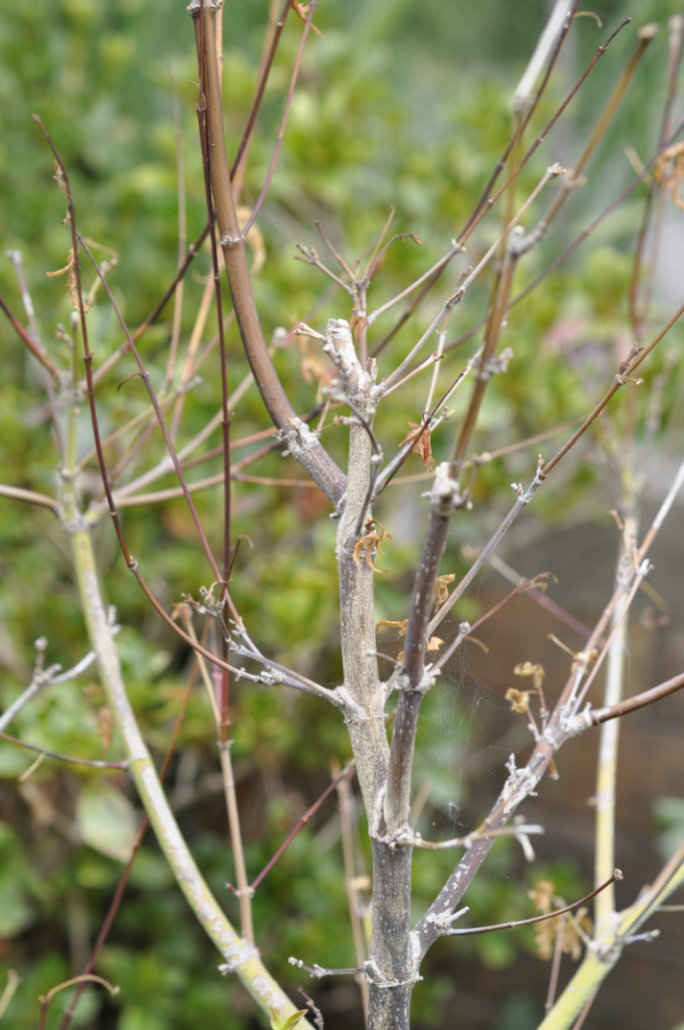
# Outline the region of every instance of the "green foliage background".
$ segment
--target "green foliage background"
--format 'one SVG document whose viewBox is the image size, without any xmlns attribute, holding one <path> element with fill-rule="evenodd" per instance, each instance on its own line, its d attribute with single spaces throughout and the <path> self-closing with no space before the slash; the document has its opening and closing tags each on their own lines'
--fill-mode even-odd
<svg viewBox="0 0 684 1030">
<path fill-rule="evenodd" d="M 394 205 L 396 230 L 418 234 L 422 247 L 404 241 L 392 247 L 370 293 L 378 306 L 438 258 L 461 228 L 509 137 L 508 101 L 537 37 L 542 3 L 335 0 L 321 5 L 317 20 L 325 36 L 310 42 L 271 193 L 260 222 L 269 259 L 255 286 L 267 337 L 279 326 L 350 314 L 315 271 L 292 260 L 296 241 L 321 247 L 313 227 L 317 218 L 350 262 L 368 251 Z M 44 275 L 66 265 L 68 240 L 50 155 L 29 114 L 39 112 L 70 173 L 81 232 L 120 256 L 111 282 L 128 323 L 135 327 L 156 303 L 176 269 L 178 223 L 175 104 L 181 115 L 189 239 L 204 226 L 201 166 L 195 141 L 196 72 L 191 24 L 181 4 L 150 5 L 138 0 L 37 2 L 6 7 L 0 22 L 0 187 L 4 250 L 20 248 L 41 331 L 55 360 L 67 363 L 66 346 L 54 334 L 70 317 L 64 282 Z M 38 997 L 81 967 L 116 883 L 139 813 L 124 776 L 74 772 L 48 760 L 19 786 L 32 757 L 3 742 L 0 753 L 0 961 L 23 979 L 3 1022 L 20 1030 L 37 1025 Z M 216 958 L 187 911 L 150 839 L 135 864 L 130 887 L 97 970 L 122 989 L 115 1000 L 89 988 L 72 1025 L 154 1030 L 247 1027 L 251 1010 L 236 985 L 216 978 Z M 486 449 L 572 419 L 585 411 L 587 381 L 544 341 L 555 325 L 580 325 L 582 339 L 600 344 L 596 375 L 609 375 L 613 360 L 608 344 L 624 321 L 638 199 L 636 194 L 585 250 L 510 319 L 507 340 L 516 354 L 516 376 L 493 386 L 476 446 Z M 330 684 L 339 681 L 332 525 L 279 489 L 242 484 L 235 489 L 234 534 L 248 533 L 235 574 L 236 603 L 265 650 Z M 344 763 L 349 754 L 338 718 L 313 702 L 246 688 L 235 698 L 233 757 L 245 803 L 249 870 L 254 876 L 327 781 L 331 759 Z M 84 636 L 66 545 L 53 516 L 0 499 L 0 702 L 4 710 L 29 681 L 35 638 L 48 638 L 48 660 L 68 667 L 83 656 Z M 282 975 L 289 954 L 333 966 L 353 963 L 347 933 L 329 933 L 347 919 L 334 805 L 330 802 L 300 836 L 255 897 L 255 923 L 268 964 Z M 162 755 L 184 691 L 188 655 L 150 613 L 121 560 L 106 520 L 95 536 L 109 601 L 118 607 L 121 655 L 137 712 L 155 753 Z M 184 830 L 213 888 L 232 907 L 224 885 L 233 875 L 216 775 L 214 736 L 205 699 L 198 691 L 190 699 L 170 788 Z M 655 141 L 651 99 L 663 88 L 666 46 L 663 38 L 654 50 L 562 227 L 533 257 L 522 273 L 530 281 L 632 176 L 620 149 L 627 143 L 644 156 Z M 0 424 L 3 482 L 53 493 L 56 480 L 56 456 L 35 371 L 3 321 Z M 209 583 L 181 501 L 124 516 L 129 544 L 166 607 Z M 46 693 L 23 711 L 10 731 L 32 743 L 68 754 L 116 759 L 121 751 L 102 734 L 100 691 L 94 675 Z M 235 147 L 251 99 L 266 3 L 226 4 L 225 96 L 229 146 Z M 628 31 L 614 45 L 568 113 L 563 130 L 523 173 L 521 196 L 555 158 L 569 162 L 634 41 Z M 283 39 L 253 149 L 244 200 L 254 201 L 266 172 L 299 34 L 292 18 Z M 601 41 L 630 8 L 629 3 L 594 4 L 606 27 L 584 18 L 536 123 L 539 130 Z M 510 879 L 518 860 L 502 846 L 472 905 L 482 921 L 525 914 L 526 899 Z M 459 739 L 460 711 L 448 704 L 430 718 L 455 728 L 441 743 L 439 770 L 418 768 L 433 781 L 432 820 L 460 777 L 467 737 Z M 398 536 L 382 555 L 378 618 L 402 617 L 415 540 Z M 101 387 L 102 426 L 111 429 L 144 405 L 140 386 L 116 387 L 134 368 L 128 357 Z M 533 468 L 536 449 L 485 467 L 477 483 L 478 501 L 500 510 L 494 491 Z M 423 387 L 407 390 L 379 427 L 389 454 L 420 411 Z M 190 439 L 216 410 L 216 371 L 209 371 L 188 402 L 183 437 Z M 116 320 L 100 297 L 90 316 L 96 367 L 121 341 Z M 421 995 L 421 1025 L 436 1025 L 453 1000 L 452 979 L 438 976 Z M 297 347 L 276 358 L 295 403 L 304 410 L 314 402 L 315 386 L 302 381 Z M 157 385 L 163 377 L 170 323 L 169 309 L 143 343 L 143 356 Z M 417 902 L 430 897 L 451 859 L 432 856 L 416 865 Z M 455 336 L 485 317 L 487 289 L 476 285 L 450 327 Z M 199 510 L 216 547 L 222 530 L 218 495 L 198 494 Z M 259 399 L 250 393 L 239 411 L 241 435 L 268 426 Z M 513 959 L 509 940 L 481 938 L 474 947 L 492 967 Z M 204 253 L 188 279 L 184 332 L 188 332 L 208 261 Z M 9 262 L 1 261 L 0 288 L 17 314 L 22 306 Z M 576 505 L 588 504 L 591 469 L 580 461 L 573 468 Z M 678 4 L 641 0 L 633 15 L 665 21 Z M 384 373 L 416 336 L 412 324 L 380 360 Z M 458 572 L 460 542 L 471 539 L 478 515 L 462 520 L 450 559 Z M 245 375 L 238 341 L 231 330 L 231 384 Z M 560 893 L 578 893 L 576 870 L 556 870 Z M 258 475 L 282 475 L 280 458 L 261 462 Z M 56 1026 L 67 991 L 54 1002 L 47 1026 Z M 561 515 L 552 496 L 539 502 L 550 519 Z M 341 991 L 340 1008 L 356 1004 L 352 987 Z M 494 223 L 483 228 L 480 248 L 493 240 Z M 378 511 L 391 531 L 392 501 Z M 446 434 L 433 442 L 437 458 L 449 442 Z M 343 458 L 343 436 L 330 447 Z M 162 452 L 154 441 L 148 463 Z M 675 400 L 665 391 L 666 415 Z"/>
</svg>

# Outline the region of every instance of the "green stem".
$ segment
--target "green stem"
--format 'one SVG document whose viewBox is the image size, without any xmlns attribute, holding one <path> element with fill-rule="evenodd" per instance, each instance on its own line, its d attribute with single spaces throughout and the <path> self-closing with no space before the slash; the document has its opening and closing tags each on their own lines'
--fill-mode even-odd
<svg viewBox="0 0 684 1030">
<path fill-rule="evenodd" d="M 569 1030 L 596 993 L 603 980 L 620 958 L 623 949 L 639 932 L 644 923 L 650 918 L 672 893 L 684 884 L 684 840 L 652 884 L 642 890 L 637 901 L 615 918 L 614 930 L 610 938 L 603 937 L 600 948 L 595 945 L 588 949 L 581 964 L 552 1009 L 536 1030 Z"/>
<path fill-rule="evenodd" d="M 281 1023 L 295 1015 L 298 1010 L 265 968 L 255 948 L 239 936 L 219 906 L 198 868 L 176 822 L 137 723 L 126 690 L 118 655 L 98 584 L 90 533 L 79 527 L 72 535 L 72 549 L 80 596 L 92 648 L 95 652 L 107 700 L 124 743 L 135 785 L 159 844 L 182 891 L 201 925 L 225 960 L 225 972 L 234 972 L 262 1010 Z M 303 1018 L 295 1025 L 302 1028 L 310 1026 Z"/>
<path fill-rule="evenodd" d="M 604 882 L 615 867 L 615 838 L 617 773 L 620 720 L 605 722 L 601 728 L 597 774 L 596 807 L 595 885 Z M 604 700 L 605 707 L 616 704 L 622 700 L 627 644 L 627 622 L 624 608 L 630 602 L 627 594 L 613 612 L 612 625 L 615 629 L 610 646 Z M 628 515 L 623 529 L 616 581 L 616 587 L 624 585 L 629 576 L 633 555 L 633 542 L 637 537 L 637 521 L 635 516 Z M 595 940 L 601 941 L 605 933 L 612 933 L 614 926 L 614 909 L 615 893 L 612 885 L 598 895 L 595 902 Z"/>
</svg>

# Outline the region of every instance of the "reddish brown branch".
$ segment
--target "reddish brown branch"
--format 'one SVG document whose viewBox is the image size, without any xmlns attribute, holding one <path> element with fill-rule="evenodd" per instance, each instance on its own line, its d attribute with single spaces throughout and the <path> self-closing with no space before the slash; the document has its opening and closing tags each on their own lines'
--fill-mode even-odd
<svg viewBox="0 0 684 1030">
<path fill-rule="evenodd" d="M 352 760 L 331 782 L 318 798 L 303 815 L 266 865 L 250 885 L 250 890 L 254 893 L 285 852 L 296 837 L 319 809 L 327 798 L 332 794 L 343 780 L 349 780 L 353 777 L 355 770 L 355 764 Z M 228 888 L 235 891 L 228 883 Z"/>
<path fill-rule="evenodd" d="M 617 391 L 628 382 L 632 381 L 633 373 L 639 367 L 676 323 L 684 313 L 684 305 L 682 305 L 646 348 L 635 347 L 625 360 L 621 364 L 615 377 L 615 381 L 586 418 L 578 429 L 560 449 L 549 462 L 545 464 L 539 473 L 540 479 L 545 479 L 550 472 L 575 444 L 597 418 Z"/>
<path fill-rule="evenodd" d="M 287 397 L 275 370 L 265 342 L 252 290 L 244 243 L 244 236 L 238 221 L 226 154 L 213 13 L 202 3 L 192 10 L 195 20 L 201 87 L 201 104 L 206 103 L 207 127 L 212 187 L 220 240 L 233 304 L 245 352 L 264 403 L 283 443 L 317 483 L 337 508 L 341 504 L 346 490 L 346 478 L 315 436 L 298 418 Z"/>
<path fill-rule="evenodd" d="M 33 114 L 33 118 L 40 129 L 54 157 L 58 171 L 58 182 L 67 199 L 67 221 L 71 236 L 71 258 L 77 304 L 77 311 L 81 331 L 88 401 L 96 453 L 103 484 L 119 545 L 129 567 L 132 560 L 125 541 L 114 502 L 109 477 L 107 472 L 95 402 L 92 362 L 92 355 L 90 349 L 79 257 L 78 236 L 76 225 L 74 200 L 65 166 L 55 145 L 38 115 Z"/>
<path fill-rule="evenodd" d="M 13 314 L 4 299 L 0 295 L 0 306 L 17 334 L 36 359 L 50 374 L 55 379 L 59 379 L 59 373 L 56 367 L 43 352 L 27 331 Z"/>
<path fill-rule="evenodd" d="M 273 35 L 268 51 L 263 59 L 258 81 L 252 103 L 238 151 L 230 171 L 231 181 L 240 176 L 240 170 L 244 165 L 253 134 L 256 121 L 261 106 L 266 85 L 272 68 L 275 55 L 282 33 L 286 18 L 292 5 L 292 0 L 285 0 L 283 8 L 274 28 Z"/>
<path fill-rule="evenodd" d="M 587 717 L 593 725 L 597 725 L 640 709 L 676 692 L 684 687 L 684 673 L 683 673 L 633 697 L 624 700 L 612 706 L 590 710 Z"/>
<path fill-rule="evenodd" d="M 468 936 L 506 929 L 511 929 L 534 924 L 558 917 L 570 912 L 587 903 L 616 881 L 622 879 L 622 872 L 616 869 L 613 875 L 588 894 L 571 904 L 543 914 L 525 919 L 473 928 L 463 929 L 453 929 L 448 932 L 447 936 Z"/>
<path fill-rule="evenodd" d="M 243 228 L 243 235 L 246 236 L 257 218 L 270 187 L 273 176 L 284 138 L 285 129 L 288 118 L 292 100 L 303 57 L 304 49 L 312 24 L 317 0 L 310 0 L 305 24 L 285 100 L 284 109 L 272 156 L 264 183 L 247 222 Z"/>
</svg>

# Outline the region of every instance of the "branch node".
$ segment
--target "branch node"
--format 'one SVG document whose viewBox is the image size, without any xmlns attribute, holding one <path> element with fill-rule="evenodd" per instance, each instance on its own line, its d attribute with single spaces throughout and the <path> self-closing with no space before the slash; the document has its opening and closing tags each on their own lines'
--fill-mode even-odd
<svg viewBox="0 0 684 1030">
<path fill-rule="evenodd" d="M 197 16 L 201 10 L 201 5 L 200 0 L 190 0 L 190 2 L 185 9 L 194 17 L 198 17 Z M 215 11 L 219 9 L 223 6 L 223 0 L 206 0 L 205 5 L 205 9 L 212 11 Z"/>
<path fill-rule="evenodd" d="M 350 324 L 346 319 L 329 319 L 323 349 L 329 355 L 338 372 L 339 384 L 352 402 L 359 407 L 363 418 L 370 419 L 374 412 L 376 403 L 373 394 L 373 376 L 363 368 L 357 354 Z M 309 327 L 305 327 L 305 334 L 321 338 L 319 334 L 307 331 Z"/>
<path fill-rule="evenodd" d="M 406 986 L 411 986 L 423 979 L 417 972 L 412 976 L 403 980 L 398 980 L 386 978 L 373 960 L 369 959 L 363 963 L 363 972 L 365 973 L 367 981 L 375 987 L 381 989 L 391 989 Z"/>
<path fill-rule="evenodd" d="M 436 469 L 432 490 L 422 495 L 428 497 L 439 514 L 447 517 L 457 510 L 469 510 L 472 506 L 467 496 L 461 493 L 458 480 L 452 477 L 451 472 L 452 467 L 450 462 L 442 462 Z"/>
<path fill-rule="evenodd" d="M 237 236 L 233 236 L 226 234 L 220 238 L 220 243 L 223 248 L 231 248 L 239 245 L 244 242 L 244 237 L 241 233 Z"/>
<path fill-rule="evenodd" d="M 218 966 L 218 970 L 222 976 L 226 976 L 235 973 L 239 967 L 248 961 L 255 958 L 259 959 L 259 952 L 253 945 L 241 938 L 235 954 L 234 954 L 225 962 Z"/>
<path fill-rule="evenodd" d="M 446 935 L 452 930 L 452 924 L 470 911 L 470 907 L 466 906 L 451 913 L 448 911 L 441 913 L 430 913 L 426 918 L 435 928 L 438 931 Z"/>
<path fill-rule="evenodd" d="M 299 418 L 294 417 L 289 420 L 289 426 L 277 430 L 277 438 L 286 445 L 282 456 L 291 455 L 298 460 L 301 455 L 305 454 L 319 443 L 318 439 L 315 433 Z"/>
<path fill-rule="evenodd" d="M 502 799 L 504 803 L 503 810 L 504 815 L 508 815 L 526 796 L 537 797 L 535 789 L 536 781 L 532 772 L 526 767 L 518 769 L 516 765 L 515 754 L 511 753 L 506 765 L 509 775 L 502 792 Z"/>
<path fill-rule="evenodd" d="M 476 379 L 481 382 L 488 382 L 492 376 L 507 372 L 509 364 L 514 355 L 514 351 L 511 347 L 507 347 L 499 354 L 493 355 L 477 366 L 473 373 Z"/>
<path fill-rule="evenodd" d="M 422 837 L 412 830 L 410 826 L 404 824 L 392 833 L 382 836 L 378 836 L 374 838 L 378 843 L 381 843 L 391 850 L 396 850 L 408 847 L 419 847 L 422 842 Z"/>
</svg>

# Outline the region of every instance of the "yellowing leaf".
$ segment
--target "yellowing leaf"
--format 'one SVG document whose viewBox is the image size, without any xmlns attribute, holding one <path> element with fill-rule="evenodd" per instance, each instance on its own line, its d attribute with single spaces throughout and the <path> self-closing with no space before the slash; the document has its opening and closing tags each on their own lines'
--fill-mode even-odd
<svg viewBox="0 0 684 1030">
<path fill-rule="evenodd" d="M 529 705 L 529 691 L 520 691 L 514 688 L 509 688 L 505 695 L 505 699 L 509 702 L 512 711 L 518 714 L 524 714 L 528 711 Z"/>
<path fill-rule="evenodd" d="M 535 690 L 539 690 L 545 675 L 545 670 L 541 664 L 534 664 L 528 661 L 516 665 L 513 671 L 515 675 L 519 676 L 532 677 L 533 683 Z"/>
<path fill-rule="evenodd" d="M 560 946 L 563 953 L 568 954 L 577 962 L 581 954 L 583 935 L 590 935 L 592 930 L 592 922 L 588 915 L 588 910 L 583 907 L 578 910 L 574 916 L 568 913 L 555 918 L 550 914 L 550 918 L 535 925 L 535 936 L 538 956 L 545 960 L 550 960 L 553 954 L 557 937 L 562 934 Z M 565 903 L 562 898 L 553 897 L 553 884 L 549 881 L 539 881 L 528 893 L 536 908 L 543 914 L 551 913 L 554 907 L 563 907 Z"/>
<path fill-rule="evenodd" d="M 436 602 L 441 605 L 447 600 L 449 595 L 448 588 L 450 584 L 454 582 L 455 578 L 455 574 L 443 574 L 437 577 L 434 590 Z"/>
</svg>

